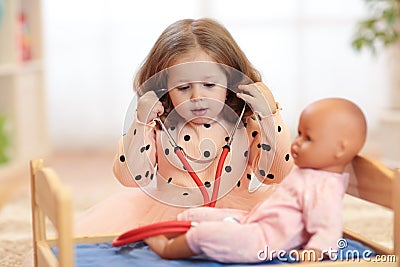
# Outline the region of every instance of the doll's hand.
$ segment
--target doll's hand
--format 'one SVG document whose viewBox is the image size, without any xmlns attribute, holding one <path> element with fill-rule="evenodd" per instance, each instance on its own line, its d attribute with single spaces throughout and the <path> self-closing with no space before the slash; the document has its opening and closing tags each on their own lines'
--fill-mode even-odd
<svg viewBox="0 0 400 267">
<path fill-rule="evenodd" d="M 209 207 L 199 207 L 195 208 L 187 209 L 177 215 L 177 220 L 183 220 L 199 222 L 204 221 L 213 220 L 213 213 L 218 212 L 218 209 L 213 208 Z"/>
<path fill-rule="evenodd" d="M 164 108 L 162 104 L 157 96 L 154 91 L 149 91 L 139 98 L 138 102 L 137 111 L 137 117 L 140 122 L 148 123 L 155 119 L 156 117 L 161 116 L 164 112 Z"/>
<path fill-rule="evenodd" d="M 269 88 L 265 84 L 261 82 L 256 82 L 258 83 L 247 85 L 240 85 L 237 87 L 245 93 L 237 93 L 237 97 L 241 98 L 249 104 L 250 104 L 254 112 L 258 112 L 263 116 L 267 116 L 276 112 L 276 103 L 274 98 Z"/>
</svg>

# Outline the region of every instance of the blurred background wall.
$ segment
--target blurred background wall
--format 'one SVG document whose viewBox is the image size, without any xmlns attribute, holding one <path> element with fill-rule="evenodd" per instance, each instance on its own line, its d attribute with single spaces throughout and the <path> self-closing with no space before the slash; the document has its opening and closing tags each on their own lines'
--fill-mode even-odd
<svg viewBox="0 0 400 267">
<path fill-rule="evenodd" d="M 133 96 L 132 85 L 133 76 L 161 32 L 174 21 L 185 18 L 211 17 L 225 25 L 251 61 L 262 72 L 264 81 L 284 108 L 283 115 L 294 136 L 297 131 L 297 122 L 300 112 L 308 103 L 319 98 L 332 96 L 349 98 L 358 104 L 365 112 L 370 128 L 368 145 L 370 150 L 378 149 L 373 140 L 379 140 L 380 117 L 388 104 L 388 81 L 385 54 L 373 57 L 370 53 L 353 51 L 351 41 L 357 21 L 365 15 L 366 9 L 363 0 L 284 0 L 280 1 L 266 0 L 193 0 L 189 1 L 173 0 L 166 1 L 94 0 L 77 1 L 43 0 L 44 50 L 49 127 L 52 149 L 108 149 L 116 147 L 117 141 L 122 132 L 125 113 Z"/>
</svg>

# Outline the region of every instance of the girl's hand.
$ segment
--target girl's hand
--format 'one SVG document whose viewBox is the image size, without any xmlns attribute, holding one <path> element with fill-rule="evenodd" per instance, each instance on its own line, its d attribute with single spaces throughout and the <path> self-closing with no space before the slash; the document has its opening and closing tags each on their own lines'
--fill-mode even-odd
<svg viewBox="0 0 400 267">
<path fill-rule="evenodd" d="M 140 122 L 148 123 L 155 119 L 156 117 L 161 116 L 164 112 L 164 108 L 162 104 L 154 91 L 149 91 L 139 98 L 137 108 L 137 117 Z"/>
<path fill-rule="evenodd" d="M 267 116 L 276 112 L 276 103 L 274 98 L 269 88 L 265 84 L 261 82 L 256 82 L 258 83 L 247 85 L 239 85 L 239 89 L 245 93 L 237 93 L 237 97 L 241 98 L 249 104 L 250 104 L 254 112 L 258 112 L 263 116 Z"/>
<path fill-rule="evenodd" d="M 320 261 L 324 259 L 324 256 L 320 250 L 316 249 L 307 249 L 305 250 L 293 250 L 291 251 L 292 255 L 291 256 L 302 263 L 312 262 L 316 262 Z"/>
</svg>

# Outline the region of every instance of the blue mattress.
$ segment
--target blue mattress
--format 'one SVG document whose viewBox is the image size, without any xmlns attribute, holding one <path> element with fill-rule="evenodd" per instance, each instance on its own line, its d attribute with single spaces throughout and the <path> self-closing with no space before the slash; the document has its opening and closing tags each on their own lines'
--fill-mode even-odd
<svg viewBox="0 0 400 267">
<path fill-rule="evenodd" d="M 75 246 L 75 266 L 80 267 L 103 267 L 107 266 L 120 267 L 133 266 L 138 267 L 142 266 L 147 267 L 153 267 L 176 266 L 180 267 L 187 266 L 193 266 L 197 267 L 204 266 L 218 267 L 223 266 L 225 267 L 230 266 L 240 267 L 238 266 L 261 266 L 275 264 L 287 264 L 293 261 L 288 257 L 281 258 L 281 260 L 275 259 L 271 261 L 266 261 L 256 264 L 226 264 L 212 261 L 200 256 L 182 260 L 163 260 L 150 249 L 147 245 L 142 242 L 135 243 L 125 246 L 116 248 L 112 246 L 110 242 L 106 243 L 90 244 L 79 244 Z M 339 250 L 337 254 L 338 260 L 353 259 L 359 255 L 366 257 L 371 257 L 375 255 L 372 249 L 352 240 L 346 239 L 347 243 L 346 248 Z M 53 250 L 55 254 L 57 254 L 57 250 L 55 247 Z"/>
</svg>

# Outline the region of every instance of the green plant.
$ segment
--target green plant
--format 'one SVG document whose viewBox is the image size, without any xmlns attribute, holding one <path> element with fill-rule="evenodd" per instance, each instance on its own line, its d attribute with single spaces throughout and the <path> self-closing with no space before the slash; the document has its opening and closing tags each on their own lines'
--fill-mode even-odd
<svg viewBox="0 0 400 267">
<path fill-rule="evenodd" d="M 357 28 L 352 41 L 352 47 L 358 51 L 367 48 L 375 55 L 379 46 L 387 47 L 395 43 L 399 39 L 400 29 L 400 0 L 364 0 L 369 10 L 369 17 L 360 21 L 357 26 Z"/>
<path fill-rule="evenodd" d="M 9 159 L 9 158 L 7 154 L 7 150 L 9 146 L 10 142 L 9 137 L 6 131 L 6 124 L 7 120 L 6 116 L 2 115 L 0 115 L 0 164 L 7 162 Z"/>
</svg>

